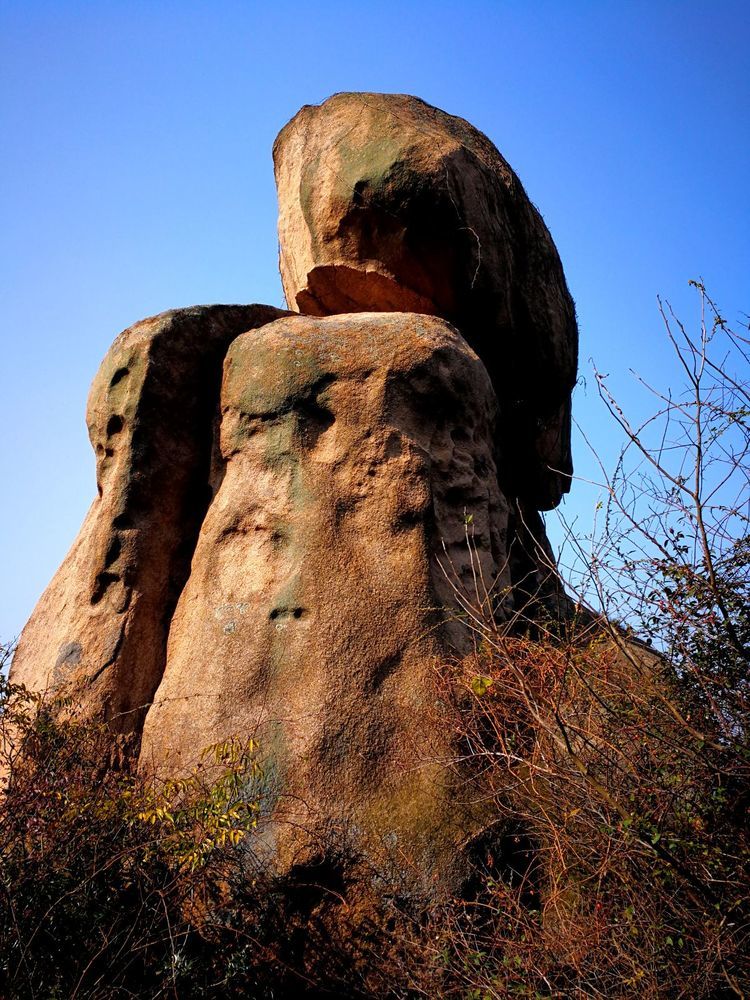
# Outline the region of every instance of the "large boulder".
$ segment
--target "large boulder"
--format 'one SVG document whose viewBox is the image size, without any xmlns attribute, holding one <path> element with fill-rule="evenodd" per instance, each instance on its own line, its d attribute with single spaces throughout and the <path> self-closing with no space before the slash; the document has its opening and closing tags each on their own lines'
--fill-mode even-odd
<svg viewBox="0 0 750 1000">
<path fill-rule="evenodd" d="M 87 425 L 96 457 L 97 494 L 73 547 L 40 600 L 22 634 L 13 660 L 11 679 L 39 692 L 77 689 L 77 705 L 86 715 L 103 716 L 117 731 L 137 730 L 162 676 L 170 618 L 187 577 L 198 532 L 211 496 L 211 457 L 223 359 L 228 345 L 237 335 L 285 314 L 268 306 L 212 306 L 175 310 L 140 322 L 118 336 L 95 377 L 88 400 Z"/>
<path fill-rule="evenodd" d="M 472 125 L 408 95 L 339 93 L 318 106 L 305 106 L 282 130 L 273 147 L 279 202 L 280 265 L 287 302 L 304 313 L 318 316 L 357 311 L 405 311 L 439 315 L 456 324 L 486 365 L 498 394 L 500 409 L 498 466 L 504 491 L 539 510 L 554 507 L 569 487 L 572 468 L 570 449 L 570 395 L 577 371 L 577 329 L 574 308 L 557 251 L 542 218 L 527 197 L 520 181 L 492 143 Z"/>
<path fill-rule="evenodd" d="M 333 841 L 340 851 L 349 843 L 372 859 L 399 856 L 426 889 L 434 878 L 446 892 L 456 888 L 464 864 L 459 849 L 472 830 L 470 791 L 450 770 L 452 729 L 439 710 L 449 658 L 473 648 L 471 615 L 501 613 L 510 596 L 505 554 L 508 506 L 499 490 L 493 456 L 496 401 L 485 367 L 456 330 L 439 318 L 405 314 L 360 314 L 320 318 L 287 317 L 236 339 L 226 356 L 221 400 L 221 481 L 201 529 L 190 576 L 171 622 L 166 669 L 145 722 L 140 762 L 147 771 L 183 772 L 196 763 L 201 748 L 234 736 L 258 738 L 263 762 L 261 794 L 267 818 L 262 838 L 276 867 L 286 870 Z"/>
</svg>

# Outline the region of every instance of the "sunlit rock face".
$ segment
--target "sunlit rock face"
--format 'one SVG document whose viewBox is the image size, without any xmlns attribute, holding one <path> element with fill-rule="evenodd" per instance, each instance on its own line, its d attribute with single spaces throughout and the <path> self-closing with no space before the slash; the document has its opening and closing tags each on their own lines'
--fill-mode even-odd
<svg viewBox="0 0 750 1000">
<path fill-rule="evenodd" d="M 316 106 L 306 106 L 281 130 L 273 149 L 280 208 L 279 227 L 281 276 L 290 308 L 318 316 L 355 311 L 398 310 L 439 315 L 456 325 L 485 363 L 497 392 L 501 414 L 498 427 L 499 471 L 504 490 L 539 510 L 554 507 L 570 484 L 570 396 L 577 370 L 577 330 L 574 308 L 555 246 L 539 212 L 531 204 L 519 180 L 493 144 L 471 124 L 407 95 L 341 93 Z"/>
<path fill-rule="evenodd" d="M 460 335 L 440 318 L 396 313 L 283 319 L 237 338 L 227 353 L 221 399 L 221 483 L 202 526 L 190 575 L 172 622 L 165 674 L 146 719 L 141 759 L 160 768 L 186 770 L 196 762 L 196 750 L 230 733 L 251 733 L 268 752 L 265 765 L 275 782 L 273 835 L 280 855 L 290 863 L 315 846 L 332 822 L 377 852 L 396 827 L 401 848 L 436 872 L 450 869 L 461 838 L 456 792 L 435 785 L 435 761 L 448 759 L 451 733 L 437 722 L 441 663 L 472 646 L 470 631 L 455 621 L 455 587 L 474 600 L 473 575 L 503 583 L 507 506 L 499 491 L 493 457 L 495 399 L 485 368 Z M 475 561 L 465 542 L 465 511 L 471 511 Z M 418 829 L 408 826 L 427 805 Z"/>
</svg>

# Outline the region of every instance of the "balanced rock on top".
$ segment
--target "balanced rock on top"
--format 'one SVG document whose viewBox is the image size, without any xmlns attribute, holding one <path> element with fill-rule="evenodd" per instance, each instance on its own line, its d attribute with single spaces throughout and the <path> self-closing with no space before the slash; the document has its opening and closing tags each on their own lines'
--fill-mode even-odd
<svg viewBox="0 0 750 1000">
<path fill-rule="evenodd" d="M 530 202 L 517 176 L 491 142 L 471 124 L 405 94 L 341 93 L 316 106 L 305 106 L 282 130 L 273 147 L 279 201 L 280 268 L 289 307 L 317 316 L 358 311 L 406 311 L 439 315 L 456 325 L 486 364 L 499 399 L 498 466 L 504 491 L 539 510 L 555 507 L 570 484 L 570 395 L 577 371 L 577 329 L 574 308 L 557 251 L 540 214 Z"/>
</svg>

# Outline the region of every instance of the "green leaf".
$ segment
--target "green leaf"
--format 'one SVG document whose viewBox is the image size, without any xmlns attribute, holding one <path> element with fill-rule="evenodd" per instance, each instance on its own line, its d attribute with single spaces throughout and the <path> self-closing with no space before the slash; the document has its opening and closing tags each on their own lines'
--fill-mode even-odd
<svg viewBox="0 0 750 1000">
<path fill-rule="evenodd" d="M 487 692 L 494 682 L 492 678 L 484 675 L 477 675 L 471 682 L 471 689 L 475 695 L 479 697 L 483 696 Z"/>
</svg>

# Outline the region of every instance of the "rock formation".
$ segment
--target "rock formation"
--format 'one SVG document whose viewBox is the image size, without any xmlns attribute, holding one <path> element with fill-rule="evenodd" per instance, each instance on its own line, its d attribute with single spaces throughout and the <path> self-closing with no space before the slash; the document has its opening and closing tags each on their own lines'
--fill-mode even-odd
<svg viewBox="0 0 750 1000">
<path fill-rule="evenodd" d="M 214 414 L 217 410 L 222 364 L 227 347 L 237 335 L 283 315 L 282 311 L 266 306 L 214 306 L 177 310 L 144 320 L 119 335 L 101 365 L 90 390 L 87 411 L 89 437 L 97 458 L 97 494 L 73 547 L 40 600 L 22 634 L 13 661 L 12 680 L 35 690 L 54 692 L 64 683 L 81 690 L 87 713 L 101 713 L 117 730 L 138 730 L 162 676 L 170 619 L 189 572 L 193 549 L 211 496 L 210 480 Z"/>
<path fill-rule="evenodd" d="M 439 795 L 433 767 L 421 770 L 418 762 L 449 754 L 448 735 L 432 724 L 437 685 L 436 668 L 450 646 L 465 652 L 472 634 L 442 612 L 455 604 L 452 585 L 473 596 L 473 573 L 494 582 L 500 595 L 507 586 L 503 564 L 507 505 L 499 491 L 492 452 L 496 400 L 484 366 L 452 326 L 432 316 L 389 314 L 283 319 L 237 338 L 228 352 L 222 389 L 221 452 L 224 476 L 201 529 L 191 572 L 172 621 L 165 673 L 144 727 L 142 759 L 183 771 L 196 762 L 196 751 L 227 733 L 255 735 L 263 747 L 273 809 L 281 814 L 267 834 L 297 860 L 302 828 L 314 844 L 331 821 L 368 839 L 373 852 L 388 834 L 413 856 L 455 853 L 455 824 L 448 823 L 457 795 Z M 473 567 L 465 536 L 465 511 L 471 511 L 476 557 Z"/>
<path fill-rule="evenodd" d="M 180 310 L 144 321 L 117 337 L 93 384 L 87 413 L 99 491 L 75 544 L 24 629 L 11 678 L 39 691 L 72 690 L 83 712 L 105 717 L 114 729 L 141 734 L 141 767 L 164 774 L 186 770 L 204 746 L 235 736 L 258 738 L 262 749 L 264 818 L 257 849 L 279 872 L 319 853 L 321 842 L 345 846 L 385 871 L 399 857 L 409 871 L 391 874 L 428 894 L 457 892 L 468 871 L 464 847 L 483 830 L 476 797 L 446 763 L 452 752 L 445 716 L 445 664 L 472 649 L 472 632 L 463 621 L 467 606 L 495 618 L 507 616 L 552 580 L 539 555 L 548 546 L 538 511 L 558 503 L 570 473 L 569 396 L 577 365 L 574 311 L 552 240 L 514 174 L 491 143 L 468 124 L 407 96 L 349 94 L 301 111 L 283 130 L 274 147 L 280 206 L 281 267 L 291 314 L 265 306 L 220 306 Z"/>
<path fill-rule="evenodd" d="M 526 195 L 520 181 L 491 142 L 467 122 L 405 95 L 342 93 L 317 106 L 306 106 L 283 128 L 273 148 L 279 199 L 280 268 L 288 305 L 312 316 L 377 309 L 439 314 L 457 326 L 487 366 L 500 402 L 499 465 L 504 490 L 540 510 L 555 507 L 570 484 L 570 396 L 577 370 L 577 331 L 574 308 L 555 246 L 542 219 Z"/>
</svg>

